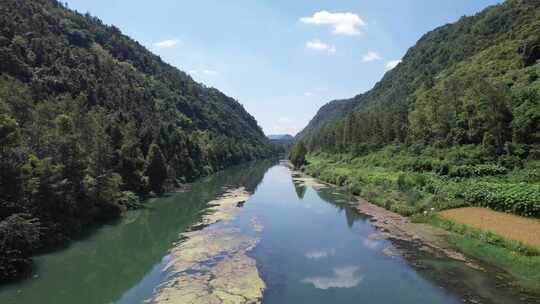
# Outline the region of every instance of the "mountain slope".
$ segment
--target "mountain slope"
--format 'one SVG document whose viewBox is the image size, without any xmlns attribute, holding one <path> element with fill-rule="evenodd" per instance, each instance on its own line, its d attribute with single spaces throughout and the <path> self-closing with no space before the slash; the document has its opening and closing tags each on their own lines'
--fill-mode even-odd
<svg viewBox="0 0 540 304">
<path fill-rule="evenodd" d="M 339 111 L 337 115 L 328 115 L 330 123 L 324 119 L 316 124 L 327 126 L 308 138 L 310 148 L 343 152 L 364 153 L 392 143 L 412 143 L 442 147 L 470 144 L 484 144 L 496 155 L 502 155 L 506 143 L 519 144 L 524 156 L 537 150 L 535 145 L 539 143 L 539 97 L 540 19 L 540 2 L 532 0 L 510 0 L 503 4 L 491 7 L 472 17 L 463 17 L 456 23 L 443 26 L 423 36 L 414 47 L 408 51 L 399 65 L 387 73 L 375 87 L 346 105 L 354 108 L 353 114 Z M 310 127 L 302 133 L 310 133 Z"/>
<path fill-rule="evenodd" d="M 55 0 L 3 0 L 0 9 L 0 279 L 14 277 L 28 262 L 27 255 L 45 246 L 58 243 L 75 236 L 92 222 L 115 218 L 123 209 L 137 207 L 139 199 L 152 191 L 158 194 L 199 176 L 209 174 L 226 166 L 270 155 L 272 148 L 254 118 L 245 111 L 241 104 L 217 90 L 195 82 L 185 73 L 167 64 L 113 26 L 106 26 L 97 18 L 68 10 Z"/>
<path fill-rule="evenodd" d="M 336 100 L 330 102 L 321 107 L 316 114 L 310 121 L 306 127 L 296 135 L 296 139 L 304 139 L 309 137 L 314 134 L 327 124 L 333 122 L 342 117 L 355 108 L 357 104 L 357 100 L 360 95 L 352 99 Z"/>
</svg>

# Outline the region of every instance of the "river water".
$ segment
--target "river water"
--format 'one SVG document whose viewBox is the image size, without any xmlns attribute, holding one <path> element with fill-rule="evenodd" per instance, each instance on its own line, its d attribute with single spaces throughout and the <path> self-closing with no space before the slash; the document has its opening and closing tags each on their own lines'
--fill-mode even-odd
<svg viewBox="0 0 540 304">
<path fill-rule="evenodd" d="M 200 220 L 207 203 L 229 188 L 243 187 L 252 194 L 231 224 L 240 229 L 247 229 L 255 215 L 264 227 L 258 245 L 248 253 L 256 262 L 259 273 L 267 286 L 262 303 L 462 303 L 463 296 L 451 288 L 438 286 L 429 274 L 419 272 L 401 257 L 384 254 L 385 248 L 393 248 L 391 241 L 369 238 L 376 231 L 367 217 L 354 211 L 347 193 L 331 186 L 319 189 L 293 182 L 290 169 L 276 161 L 261 161 L 229 169 L 192 184 L 189 190 L 150 201 L 145 209 L 129 212 L 119 221 L 90 231 L 87 236 L 62 249 L 36 257 L 34 272 L 30 278 L 0 288 L 0 304 L 55 303 L 141 303 L 150 298 L 168 278 L 164 268 L 170 258 L 168 254 L 181 233 Z M 482 274 L 471 272 L 475 281 L 483 281 Z M 486 302 L 498 302 L 496 297 Z M 484 290 L 487 295 L 495 293 Z"/>
</svg>

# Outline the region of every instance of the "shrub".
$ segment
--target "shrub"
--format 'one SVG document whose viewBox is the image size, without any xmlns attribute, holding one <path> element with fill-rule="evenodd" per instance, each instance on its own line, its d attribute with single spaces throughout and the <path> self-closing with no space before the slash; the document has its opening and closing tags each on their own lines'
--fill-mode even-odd
<svg viewBox="0 0 540 304">
<path fill-rule="evenodd" d="M 470 165 L 466 165 L 456 166 L 451 168 L 449 174 L 452 177 L 475 177 L 486 176 L 503 175 L 507 173 L 507 169 L 501 166 L 492 164 L 488 164 L 484 165 L 476 165 L 474 166 Z"/>
<path fill-rule="evenodd" d="M 26 214 L 13 214 L 0 222 L 0 253 L 0 281 L 12 279 L 18 276 L 29 269 L 31 262 L 28 258 L 29 254 L 33 252 L 41 246 L 40 237 L 41 236 L 40 223 L 37 218 L 32 218 Z"/>
<path fill-rule="evenodd" d="M 522 169 L 515 169 L 512 173 L 511 175 L 513 180 L 520 182 L 535 183 L 540 183 L 540 161 L 531 161 Z"/>
<path fill-rule="evenodd" d="M 351 193 L 355 195 L 359 195 L 360 194 L 362 190 L 362 186 L 359 180 L 355 179 L 354 179 L 350 181 L 349 182 L 347 188 Z"/>
<path fill-rule="evenodd" d="M 418 213 L 419 209 L 417 207 L 413 206 L 403 203 L 395 203 L 390 206 L 390 208 L 386 208 L 393 212 L 395 212 L 405 216 L 409 216 Z"/>
<path fill-rule="evenodd" d="M 525 216 L 529 216 L 540 217 L 540 185 L 534 185 L 523 183 L 512 184 L 508 183 L 480 182 L 473 182 L 468 184 L 464 193 L 465 200 L 476 205 L 482 206 L 501 211 L 514 213 Z"/>
<path fill-rule="evenodd" d="M 139 196 L 137 196 L 134 192 L 128 191 L 123 191 L 120 196 L 118 200 L 118 204 L 128 209 L 135 209 L 140 208 L 142 204 L 141 203 Z"/>
<path fill-rule="evenodd" d="M 409 178 L 408 177 L 406 173 L 403 173 L 399 175 L 397 181 L 397 186 L 400 191 L 406 191 L 412 188 L 414 185 L 413 181 Z"/>
</svg>

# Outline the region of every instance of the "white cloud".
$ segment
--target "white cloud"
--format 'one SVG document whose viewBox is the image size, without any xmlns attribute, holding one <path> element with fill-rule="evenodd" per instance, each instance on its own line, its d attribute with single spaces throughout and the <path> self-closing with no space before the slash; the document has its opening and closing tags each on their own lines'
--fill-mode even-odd
<svg viewBox="0 0 540 304">
<path fill-rule="evenodd" d="M 363 56 L 362 61 L 365 62 L 370 62 L 378 60 L 380 60 L 383 58 L 377 53 L 372 51 L 370 52 L 369 52 L 364 55 Z"/>
<path fill-rule="evenodd" d="M 380 242 L 366 238 L 362 241 L 363 245 L 370 249 L 375 249 L 379 246 Z"/>
<path fill-rule="evenodd" d="M 336 51 L 336 50 L 335 46 L 324 43 L 317 39 L 314 40 L 306 42 L 306 48 L 319 51 L 327 51 L 330 53 L 334 54 Z"/>
<path fill-rule="evenodd" d="M 333 13 L 326 11 L 320 11 L 309 17 L 304 17 L 300 19 L 300 21 L 307 24 L 322 25 L 329 25 L 333 26 L 333 33 L 339 35 L 356 35 L 360 34 L 359 27 L 367 25 L 357 14 L 351 13 Z"/>
<path fill-rule="evenodd" d="M 181 42 L 178 40 L 173 39 L 169 40 L 164 40 L 156 43 L 153 45 L 159 48 L 172 48 L 178 45 Z"/>
<path fill-rule="evenodd" d="M 304 96 L 309 97 L 315 96 L 314 95 L 314 93 L 310 92 L 306 92 L 305 91 Z"/>
<path fill-rule="evenodd" d="M 198 75 L 198 71 L 194 70 L 190 70 L 187 72 L 191 75 Z"/>
<path fill-rule="evenodd" d="M 387 62 L 386 64 L 386 68 L 389 70 L 390 70 L 396 67 L 401 61 L 401 60 L 397 59 L 399 60 L 392 60 Z"/>
<path fill-rule="evenodd" d="M 325 290 L 331 288 L 351 288 L 356 286 L 363 280 L 363 276 L 355 274 L 358 272 L 359 268 L 355 266 L 346 266 L 348 267 L 336 268 L 333 269 L 334 274 L 332 276 L 328 276 L 310 277 L 306 278 L 301 282 L 313 284 L 316 288 Z"/>
<path fill-rule="evenodd" d="M 218 75 L 218 72 L 214 70 L 205 69 L 204 71 L 203 69 L 203 73 L 210 76 L 214 76 Z"/>
</svg>

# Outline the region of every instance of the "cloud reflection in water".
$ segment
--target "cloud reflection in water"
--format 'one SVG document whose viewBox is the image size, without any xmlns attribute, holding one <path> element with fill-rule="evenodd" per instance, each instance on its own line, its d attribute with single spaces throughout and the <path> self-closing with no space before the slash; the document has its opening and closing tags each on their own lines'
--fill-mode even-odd
<svg viewBox="0 0 540 304">
<path fill-rule="evenodd" d="M 331 288 L 351 288 L 356 286 L 362 281 L 364 277 L 357 274 L 359 267 L 353 266 L 345 266 L 347 267 L 333 268 L 334 276 L 326 276 L 310 277 L 306 278 L 301 282 L 313 284 L 316 288 L 325 290 Z"/>
</svg>

